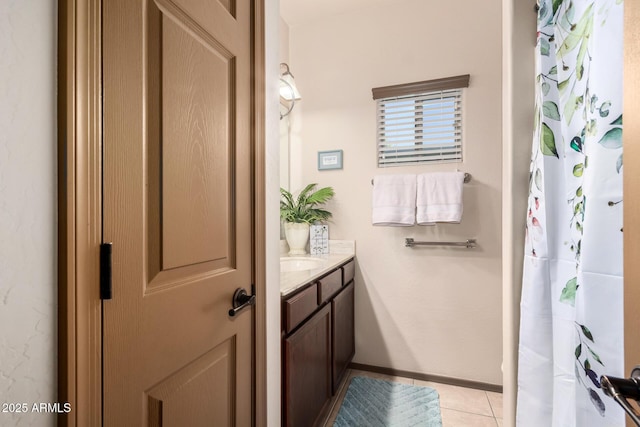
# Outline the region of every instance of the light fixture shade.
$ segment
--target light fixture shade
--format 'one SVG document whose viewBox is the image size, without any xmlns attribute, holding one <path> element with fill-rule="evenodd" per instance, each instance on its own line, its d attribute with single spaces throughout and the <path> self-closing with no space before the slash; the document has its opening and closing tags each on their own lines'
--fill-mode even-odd
<svg viewBox="0 0 640 427">
<path fill-rule="evenodd" d="M 301 99 L 301 95 L 296 86 L 292 76 L 290 73 L 287 72 L 281 76 L 280 81 L 280 86 L 279 91 L 282 98 L 288 101 Z"/>
</svg>

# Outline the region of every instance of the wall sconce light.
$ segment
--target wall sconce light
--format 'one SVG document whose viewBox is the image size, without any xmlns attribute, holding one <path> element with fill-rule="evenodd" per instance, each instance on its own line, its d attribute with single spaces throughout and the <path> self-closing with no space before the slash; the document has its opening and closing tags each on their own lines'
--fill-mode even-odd
<svg viewBox="0 0 640 427">
<path fill-rule="evenodd" d="M 288 109 L 285 113 L 281 113 L 280 118 L 281 119 L 289 114 L 292 110 L 294 106 L 296 101 L 301 99 L 301 96 L 296 86 L 294 81 L 294 77 L 289 70 L 289 66 L 285 63 L 280 64 L 281 69 L 284 68 L 284 72 L 280 75 L 280 85 L 279 90 L 281 99 L 282 99 L 289 103 Z"/>
</svg>

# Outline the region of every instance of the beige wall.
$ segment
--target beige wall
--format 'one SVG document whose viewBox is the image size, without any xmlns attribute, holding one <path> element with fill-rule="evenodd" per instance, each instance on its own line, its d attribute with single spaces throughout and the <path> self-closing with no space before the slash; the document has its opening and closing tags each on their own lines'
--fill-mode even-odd
<svg viewBox="0 0 640 427">
<path fill-rule="evenodd" d="M 279 120 L 280 164 L 279 168 L 280 172 L 280 176 L 279 183 L 281 187 L 288 189 L 290 184 L 289 179 L 289 131 L 290 117 L 286 116 Z M 279 32 L 279 63 L 289 63 L 289 28 L 286 22 L 281 18 L 279 18 L 279 24 L 278 28 Z M 279 107 L 282 114 L 287 111 L 286 106 L 282 105 Z"/>
<path fill-rule="evenodd" d="M 27 403 L 29 407 L 36 402 L 56 402 L 56 297 L 57 293 L 56 266 L 56 61 L 57 20 L 56 3 L 48 0 L 0 0 L 0 275 L 0 403 Z M 0 425 L 55 426 L 55 414 L 22 414 L 0 413 Z"/>
<path fill-rule="evenodd" d="M 391 6 L 371 7 L 361 11 L 332 17 L 322 21 L 290 28 L 290 62 L 303 98 L 299 105 L 297 130 L 292 141 L 292 190 L 299 190 L 305 183 L 314 182 L 335 187 L 336 196 L 330 207 L 335 217 L 330 229 L 332 239 L 356 239 L 358 264 L 356 292 L 356 362 L 417 372 L 501 384 L 502 338 L 501 202 L 502 192 L 502 119 L 501 2 L 402 0 Z M 371 88 L 381 86 L 466 74 L 472 75 L 464 106 L 464 163 L 381 169 L 376 168 L 375 104 L 371 97 Z M 463 224 L 405 228 L 371 227 L 371 179 L 375 174 L 447 171 L 457 168 L 473 175 L 473 181 L 465 186 Z M 405 236 L 419 240 L 463 240 L 476 237 L 480 246 L 476 250 L 420 248 L 409 249 L 403 246 Z M 344 170 L 317 172 L 317 150 L 344 149 Z"/>
</svg>

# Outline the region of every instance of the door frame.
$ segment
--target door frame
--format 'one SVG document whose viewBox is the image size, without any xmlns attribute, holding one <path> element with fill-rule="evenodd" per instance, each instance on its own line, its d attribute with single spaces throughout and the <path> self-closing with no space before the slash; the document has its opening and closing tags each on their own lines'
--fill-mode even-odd
<svg viewBox="0 0 640 427">
<path fill-rule="evenodd" d="M 99 246 L 102 241 L 101 138 L 102 133 L 101 16 L 102 0 L 58 0 L 58 197 L 58 401 L 71 403 L 72 413 L 59 415 L 58 424 L 62 426 L 100 426 L 102 422 L 102 308 L 99 292 Z M 254 262 L 252 275 L 257 297 L 253 318 L 255 354 L 253 379 L 254 421 L 256 426 L 266 425 L 266 290 L 265 153 L 265 62 L 264 0 L 252 0 L 253 16 L 253 96 L 252 123 L 253 127 L 251 156 L 252 174 L 253 235 L 252 248 Z"/>
<path fill-rule="evenodd" d="M 640 228 L 635 221 L 638 217 L 638 213 L 640 209 L 640 184 L 638 178 L 640 167 L 640 147 L 638 139 L 640 139 L 640 100 L 637 96 L 640 91 L 640 86 L 636 77 L 640 71 L 640 30 L 635 24 L 640 17 L 640 4 L 635 1 L 629 1 L 624 3 L 624 67 L 623 71 L 624 99 L 623 111 L 624 115 L 623 137 L 624 153 L 623 182 L 623 203 L 624 291 L 624 377 L 630 375 L 631 369 L 640 362 L 640 342 L 637 329 L 638 315 L 638 306 L 640 302 L 640 268 L 637 262 L 640 252 Z M 636 425 L 626 416 L 626 426 L 631 427 Z"/>
</svg>

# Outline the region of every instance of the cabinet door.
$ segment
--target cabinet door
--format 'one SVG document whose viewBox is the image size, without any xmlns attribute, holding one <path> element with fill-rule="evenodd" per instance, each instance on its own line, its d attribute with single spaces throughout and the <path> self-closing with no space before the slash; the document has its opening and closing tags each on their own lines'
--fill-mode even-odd
<svg viewBox="0 0 640 427">
<path fill-rule="evenodd" d="M 312 426 L 325 405 L 330 399 L 332 395 L 331 384 L 331 305 L 326 305 L 304 324 L 300 329 L 284 340 L 284 380 L 285 426 L 304 427 Z"/>
<path fill-rule="evenodd" d="M 353 281 L 348 285 L 332 300 L 332 340 L 333 346 L 332 381 L 333 393 L 335 393 L 346 371 L 347 367 L 354 355 L 355 351 L 354 328 L 354 283 Z"/>
</svg>

